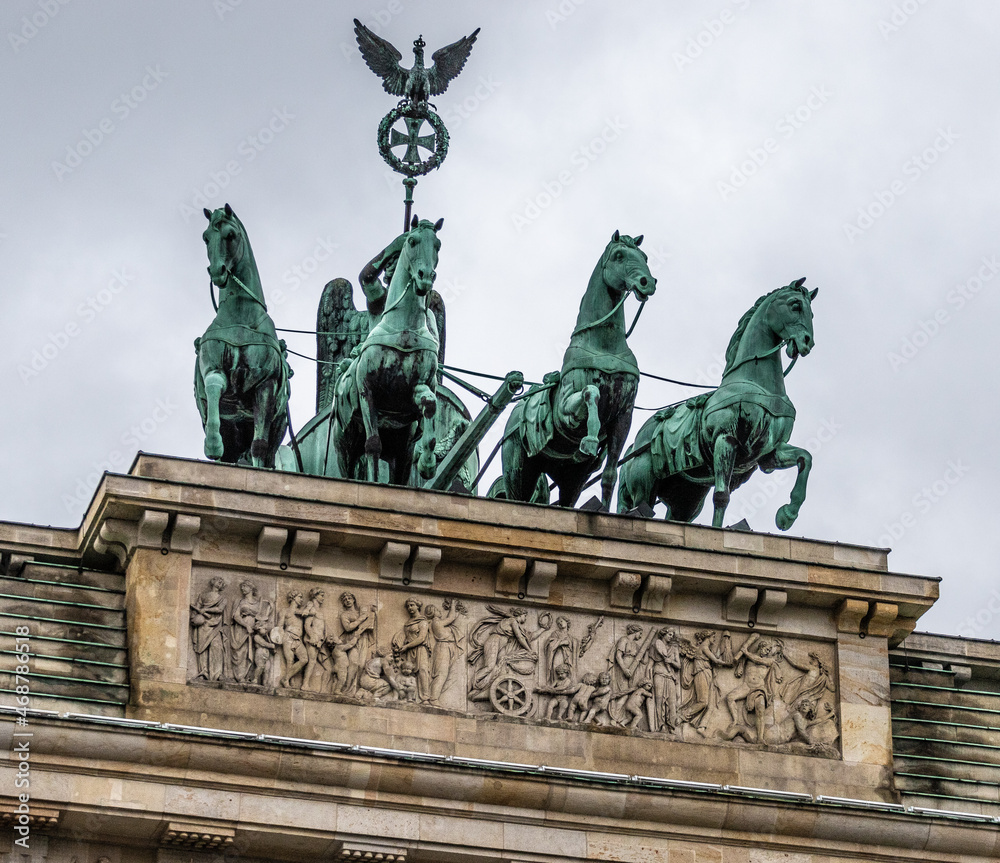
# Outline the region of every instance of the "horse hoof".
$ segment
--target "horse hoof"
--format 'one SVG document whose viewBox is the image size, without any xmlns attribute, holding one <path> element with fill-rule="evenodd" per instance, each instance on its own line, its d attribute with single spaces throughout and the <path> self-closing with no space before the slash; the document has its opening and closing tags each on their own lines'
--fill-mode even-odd
<svg viewBox="0 0 1000 863">
<path fill-rule="evenodd" d="M 580 451 L 584 454 L 592 457 L 597 455 L 599 447 L 599 438 L 591 436 L 585 436 L 580 444 Z"/>
<path fill-rule="evenodd" d="M 205 440 L 204 450 L 206 457 L 212 460 L 218 460 L 222 458 L 224 451 L 224 444 L 220 434 L 207 436 Z"/>
<path fill-rule="evenodd" d="M 775 523 L 778 528 L 783 531 L 787 531 L 794 523 L 797 517 L 797 511 L 791 505 L 787 504 L 777 510 L 775 519 Z"/>
<path fill-rule="evenodd" d="M 432 453 L 428 455 L 421 455 L 418 461 L 418 471 L 421 477 L 426 480 L 433 478 L 436 470 L 437 464 L 436 460 Z"/>
</svg>

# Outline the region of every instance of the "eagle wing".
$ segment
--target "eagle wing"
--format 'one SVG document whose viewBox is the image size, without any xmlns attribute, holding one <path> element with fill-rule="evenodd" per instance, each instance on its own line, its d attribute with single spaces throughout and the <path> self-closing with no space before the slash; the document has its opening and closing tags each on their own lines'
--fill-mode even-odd
<svg viewBox="0 0 1000 863">
<path fill-rule="evenodd" d="M 371 324 L 371 315 L 366 311 L 356 309 L 353 297 L 353 288 L 349 280 L 338 278 L 329 282 L 325 287 L 320 300 L 317 317 L 317 357 L 320 361 L 317 365 L 317 414 L 333 403 L 335 387 L 339 371 L 338 364 L 344 359 L 350 358 L 352 351 L 367 337 Z"/>
<path fill-rule="evenodd" d="M 446 90 L 451 80 L 455 78 L 462 70 L 470 54 L 480 30 L 478 27 L 472 34 L 457 41 L 437 51 L 432 55 L 433 65 L 428 72 L 428 79 L 430 95 L 440 95 Z"/>
<path fill-rule="evenodd" d="M 357 19 L 354 19 L 356 37 L 363 58 L 367 66 L 376 74 L 383 79 L 383 88 L 391 95 L 404 96 L 409 70 L 403 68 L 399 62 L 402 58 L 401 53 L 390 43 L 377 35 Z"/>
</svg>

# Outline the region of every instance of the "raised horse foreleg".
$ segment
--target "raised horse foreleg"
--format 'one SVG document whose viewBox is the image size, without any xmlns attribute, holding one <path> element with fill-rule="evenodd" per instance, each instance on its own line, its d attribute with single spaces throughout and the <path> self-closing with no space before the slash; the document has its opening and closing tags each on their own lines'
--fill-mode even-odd
<svg viewBox="0 0 1000 863">
<path fill-rule="evenodd" d="M 769 473 L 776 469 L 786 469 L 797 465 L 798 473 L 790 497 L 790 502 L 779 508 L 776 514 L 775 521 L 777 527 L 782 530 L 788 530 L 796 520 L 800 508 L 806 497 L 806 488 L 812 460 L 811 454 L 807 450 L 785 443 L 778 445 L 767 459 L 760 462 L 759 466 L 764 472 Z"/>
<path fill-rule="evenodd" d="M 437 461 L 435 453 L 437 444 L 435 419 L 437 404 L 435 393 L 427 384 L 418 384 L 414 391 L 414 402 L 420 414 L 420 430 L 421 434 L 417 446 L 418 459 L 417 464 L 418 471 L 421 477 L 426 480 L 433 477 L 437 467 Z"/>
<path fill-rule="evenodd" d="M 580 443 L 579 448 L 582 453 L 589 456 L 596 456 L 599 448 L 600 420 L 598 412 L 598 400 L 600 396 L 600 391 L 596 385 L 590 384 L 566 398 L 563 404 L 563 411 L 578 421 L 585 418 L 587 431 L 585 436 Z"/>
<path fill-rule="evenodd" d="M 214 460 L 218 460 L 222 458 L 224 451 L 224 445 L 220 430 L 220 400 L 226 389 L 227 381 L 225 374 L 217 370 L 213 370 L 204 376 L 204 384 L 207 407 L 207 418 L 205 424 L 205 436 L 204 451 L 207 458 Z"/>
<path fill-rule="evenodd" d="M 730 501 L 732 476 L 735 463 L 737 440 L 734 436 L 722 432 L 716 437 L 713 451 L 714 455 L 713 461 L 714 465 L 715 487 L 713 498 L 714 511 L 713 522 L 713 527 L 722 527 L 726 509 Z"/>
</svg>

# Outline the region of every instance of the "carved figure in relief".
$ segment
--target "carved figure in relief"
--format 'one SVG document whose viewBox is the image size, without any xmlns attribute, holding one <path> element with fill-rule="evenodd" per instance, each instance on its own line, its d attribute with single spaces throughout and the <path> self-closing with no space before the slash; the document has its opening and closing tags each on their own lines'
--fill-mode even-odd
<svg viewBox="0 0 1000 863">
<path fill-rule="evenodd" d="M 409 702 L 417 702 L 417 689 L 418 685 L 414 667 L 411 663 L 405 661 L 400 663 L 398 681 L 400 688 L 400 699 Z"/>
<path fill-rule="evenodd" d="M 582 721 L 583 717 L 587 715 L 591 700 L 598 688 L 598 676 L 592 673 L 582 675 L 581 682 L 577 685 L 573 698 L 570 703 L 567 717 L 568 721 Z"/>
<path fill-rule="evenodd" d="M 366 662 L 358 681 L 358 687 L 362 696 L 374 700 L 382 699 L 394 694 L 398 697 L 403 696 L 400 700 L 405 700 L 405 694 L 393 668 L 390 657 L 390 652 L 386 647 L 380 646 L 375 651 L 373 656 Z"/>
<path fill-rule="evenodd" d="M 249 681 L 255 685 L 266 686 L 270 678 L 270 674 L 276 646 L 270 639 L 268 635 L 269 623 L 260 621 L 256 626 L 252 641 L 253 647 L 253 666 Z"/>
<path fill-rule="evenodd" d="M 782 680 L 779 664 L 782 658 L 783 645 L 779 639 L 763 639 L 755 632 L 748 637 L 736 655 L 734 676 L 743 682 L 727 694 L 725 699 L 734 723 L 724 734 L 730 740 L 733 733 L 740 734 L 750 743 L 764 742 L 765 715 L 768 707 L 772 705 L 778 693 L 778 687 Z M 742 711 L 738 706 L 742 701 Z M 749 724 L 752 715 L 753 725 Z"/>
<path fill-rule="evenodd" d="M 301 612 L 303 627 L 303 642 L 306 651 L 307 663 L 303 673 L 302 690 L 317 692 L 324 690 L 325 665 L 330 657 L 326 647 L 326 621 L 322 614 L 322 608 L 325 598 L 325 592 L 320 588 L 312 588 L 309 593 L 309 600 Z"/>
<path fill-rule="evenodd" d="M 624 713 L 628 718 L 628 728 L 637 729 L 644 718 L 652 726 L 655 722 L 654 714 L 655 710 L 654 705 L 653 684 L 648 680 L 644 680 L 632 689 L 624 703 Z"/>
<path fill-rule="evenodd" d="M 652 669 L 654 704 L 654 724 L 650 730 L 666 731 L 673 735 L 676 731 L 679 719 L 681 687 L 681 668 L 680 643 L 675 628 L 665 627 L 660 630 L 651 650 L 653 661 Z"/>
<path fill-rule="evenodd" d="M 196 658 L 198 670 L 195 679 L 204 679 L 210 681 L 217 681 L 229 676 L 229 656 L 226 648 L 225 629 L 228 601 L 222 596 L 227 583 L 220 577 L 212 577 L 205 589 L 191 606 L 190 618 L 192 643 Z"/>
<path fill-rule="evenodd" d="M 353 641 L 346 654 L 346 665 L 343 676 L 338 675 L 335 691 L 351 693 L 355 690 L 359 675 L 373 653 L 377 620 L 377 608 L 372 606 L 363 610 L 359 608 L 355 595 L 350 592 L 344 592 L 339 596 L 342 608 L 339 618 L 342 633 L 340 641 L 344 643 L 354 636 Z"/>
<path fill-rule="evenodd" d="M 232 679 L 237 682 L 245 682 L 254 671 L 254 633 L 260 623 L 269 621 L 272 613 L 272 604 L 260 598 L 257 584 L 246 578 L 240 584 L 241 598 L 237 601 L 233 610 L 229 641 Z"/>
<path fill-rule="evenodd" d="M 626 695 L 634 688 L 632 682 L 639 664 L 640 646 L 643 640 L 643 629 L 637 624 L 631 623 L 626 626 L 626 634 L 618 639 L 611 662 L 612 685 L 616 695 Z"/>
<path fill-rule="evenodd" d="M 569 666 L 571 674 L 575 672 L 580 652 L 580 641 L 571 634 L 571 623 L 569 619 L 561 615 L 555 618 L 555 631 L 547 637 L 543 645 L 544 667 L 544 681 L 550 686 L 555 685 L 557 678 L 556 669 L 563 665 Z"/>
<path fill-rule="evenodd" d="M 392 641 L 393 651 L 401 667 L 405 663 L 412 667 L 416 682 L 416 698 L 421 702 L 427 702 L 430 696 L 432 639 L 429 624 L 422 610 L 424 605 L 416 597 L 410 597 L 403 603 L 409 617 L 402 630 L 395 635 Z"/>
<path fill-rule="evenodd" d="M 551 686 L 539 686 L 535 692 L 551 696 L 544 718 L 551 720 L 563 720 L 567 718 L 572 696 L 576 693 L 578 687 L 574 686 L 571 667 L 563 663 L 554 670 L 555 680 Z"/>
<path fill-rule="evenodd" d="M 512 608 L 505 610 L 487 603 L 491 615 L 478 622 L 470 635 L 471 649 L 467 660 L 475 667 L 469 689 L 469 698 L 474 701 L 490 699 L 492 685 L 511 672 L 521 675 L 533 674 L 538 660 L 535 642 L 551 628 L 551 617 L 547 614 L 538 615 L 538 628 L 532 632 L 527 629 L 527 611 L 522 608 Z"/>
<path fill-rule="evenodd" d="M 714 666 L 731 666 L 733 662 L 731 650 L 731 635 L 727 632 L 722 632 L 716 639 L 710 630 L 702 630 L 695 633 L 694 637 L 695 643 L 687 642 L 682 644 L 682 653 L 686 655 L 687 662 L 682 674 L 685 687 L 692 689 L 688 699 L 681 705 L 680 720 L 691 723 L 699 734 L 705 735 L 707 731 L 707 713 L 718 693 L 718 688 L 714 679 Z"/>
<path fill-rule="evenodd" d="M 582 720 L 586 724 L 595 723 L 606 726 L 612 722 L 608 711 L 611 699 L 613 695 L 612 678 L 610 672 L 603 672 L 597 676 L 597 687 L 593 693 L 590 707 L 586 715 Z"/>
<path fill-rule="evenodd" d="M 784 652 L 783 657 L 784 661 L 797 670 L 802 671 L 802 675 L 791 680 L 786 684 L 782 692 L 782 696 L 786 703 L 794 704 L 803 699 L 820 699 L 828 692 L 832 693 L 833 685 L 829 671 L 815 652 L 809 652 L 806 664 L 800 664 Z"/>
<path fill-rule="evenodd" d="M 281 615 L 278 626 L 272 634 L 272 641 L 276 633 L 280 641 L 275 642 L 281 644 L 285 673 L 278 686 L 292 689 L 292 680 L 302 673 L 308 664 L 308 654 L 303 641 L 303 612 L 304 598 L 302 592 L 292 588 L 287 595 L 288 607 Z M 301 679 L 298 683 L 298 689 L 303 685 Z"/>
<path fill-rule="evenodd" d="M 424 611 L 433 641 L 431 656 L 431 679 L 428 703 L 433 706 L 440 706 L 440 700 L 447 689 L 454 665 L 462 651 L 459 634 L 456 627 L 459 617 L 465 615 L 467 610 L 463 604 L 447 598 L 442 604 L 443 613 L 435 605 L 429 604 L 425 606 Z"/>
</svg>

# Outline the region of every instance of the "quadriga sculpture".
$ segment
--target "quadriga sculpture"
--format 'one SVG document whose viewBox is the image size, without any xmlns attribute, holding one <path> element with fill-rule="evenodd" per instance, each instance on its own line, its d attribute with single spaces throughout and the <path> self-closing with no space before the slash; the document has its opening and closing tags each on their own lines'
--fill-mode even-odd
<svg viewBox="0 0 1000 863">
<path fill-rule="evenodd" d="M 601 478 L 602 502 L 609 507 L 617 475 L 617 461 L 629 431 L 639 376 L 637 361 L 626 340 L 624 301 L 633 292 L 643 303 L 655 290 L 656 281 L 648 269 L 646 256 L 639 247 L 643 236 L 633 238 L 615 232 L 595 268 L 582 301 L 576 325 L 564 356 L 561 372 L 546 376 L 546 382 L 554 385 L 537 391 L 518 402 L 507 421 L 502 448 L 503 477 L 490 489 L 490 496 L 522 501 L 550 502 L 545 474 L 558 485 L 560 506 L 574 506 L 592 472 L 605 462 Z"/>
<path fill-rule="evenodd" d="M 651 508 L 659 499 L 667 505 L 667 519 L 690 522 L 700 513 L 710 488 L 714 487 L 713 525 L 721 528 L 732 491 L 747 481 L 757 466 L 766 473 L 797 466 L 798 474 L 788 502 L 776 514 L 776 526 L 782 530 L 790 529 L 805 498 L 812 457 L 807 450 L 788 444 L 796 412 L 786 394 L 779 350 L 785 345 L 791 359 L 806 355 L 814 348 L 812 302 L 819 291 L 804 288 L 804 278 L 762 296 L 740 321 L 726 352 L 726 366 L 719 388 L 658 412 L 641 427 L 622 467 L 617 511 L 626 512 L 644 503 Z"/>
<path fill-rule="evenodd" d="M 215 318 L 203 336 L 196 340 L 195 394 L 205 432 L 204 454 L 210 459 L 273 468 L 277 451 L 286 431 L 290 370 L 284 341 L 279 340 L 265 303 L 260 278 L 245 228 L 228 203 L 221 209 L 203 211 L 210 222 L 203 234 L 209 260 L 208 271 L 213 285 L 218 287 L 220 298 Z"/>
<path fill-rule="evenodd" d="M 439 338 L 435 319 L 427 304 L 435 277 L 440 241 L 437 236 L 444 219 L 435 223 L 415 218 L 404 237 L 380 318 L 336 379 L 330 442 L 337 459 L 339 476 L 408 485 L 415 456 L 419 475 L 428 480 L 437 468 L 435 421 Z M 365 476 L 359 476 L 362 457 L 366 459 Z M 385 462 L 388 474 L 383 475 L 379 462 Z"/>
</svg>

